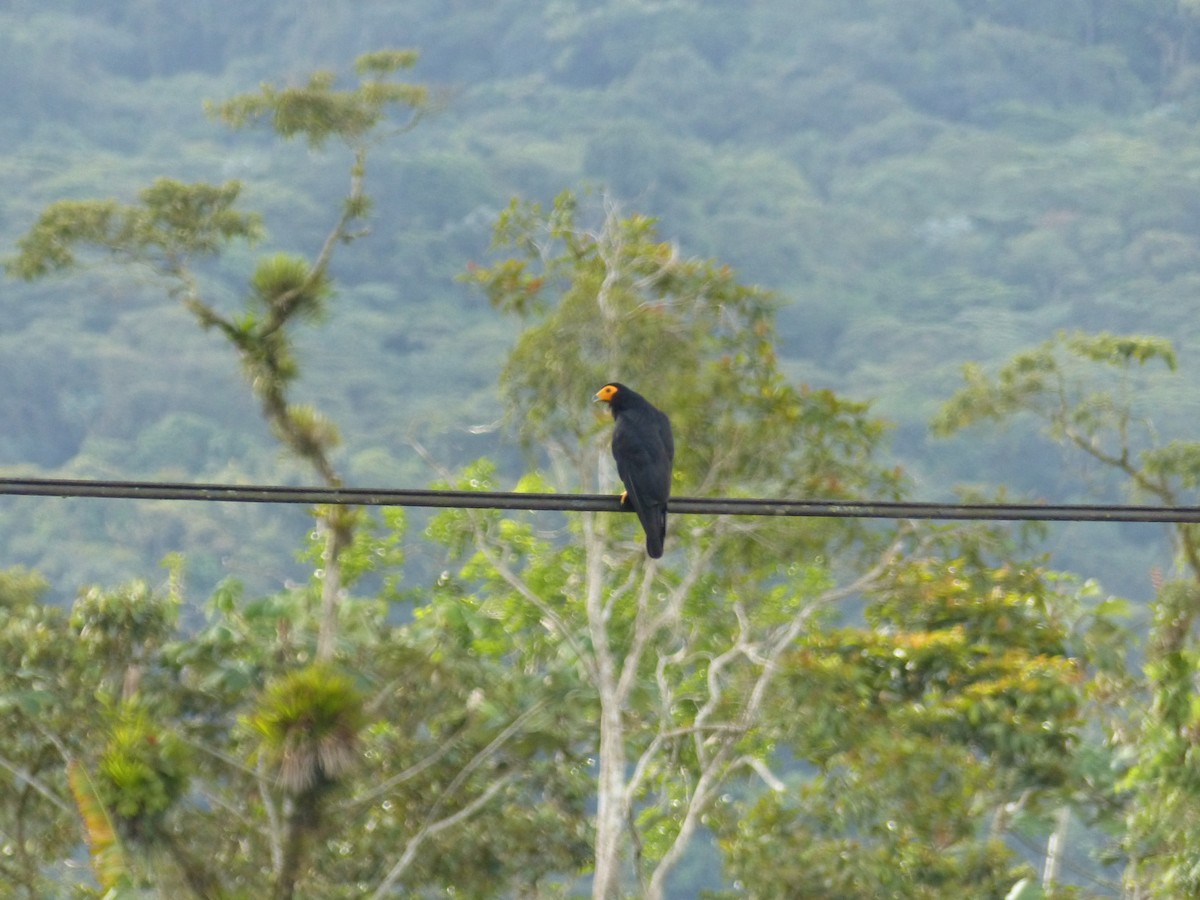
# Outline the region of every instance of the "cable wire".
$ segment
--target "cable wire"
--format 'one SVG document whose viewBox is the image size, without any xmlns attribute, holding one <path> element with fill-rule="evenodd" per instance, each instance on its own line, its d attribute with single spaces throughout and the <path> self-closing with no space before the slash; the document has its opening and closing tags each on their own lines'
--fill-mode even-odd
<svg viewBox="0 0 1200 900">
<path fill-rule="evenodd" d="M 0 495 L 186 501 L 531 510 L 622 512 L 619 498 L 613 494 L 581 494 L 342 488 L 164 482 L 23 478 L 0 478 Z M 1018 503 L 962 503 L 685 497 L 671 497 L 668 511 L 677 514 L 949 520 L 1200 523 L 1200 507 Z"/>
</svg>

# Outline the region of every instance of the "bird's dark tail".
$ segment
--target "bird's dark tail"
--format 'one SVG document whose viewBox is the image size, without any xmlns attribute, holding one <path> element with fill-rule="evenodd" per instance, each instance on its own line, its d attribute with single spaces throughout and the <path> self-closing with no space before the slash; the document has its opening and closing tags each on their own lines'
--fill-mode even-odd
<svg viewBox="0 0 1200 900">
<path fill-rule="evenodd" d="M 646 552 L 652 558 L 657 559 L 663 557 L 666 527 L 666 507 L 657 505 L 648 509 L 640 516 L 646 535 Z"/>
</svg>

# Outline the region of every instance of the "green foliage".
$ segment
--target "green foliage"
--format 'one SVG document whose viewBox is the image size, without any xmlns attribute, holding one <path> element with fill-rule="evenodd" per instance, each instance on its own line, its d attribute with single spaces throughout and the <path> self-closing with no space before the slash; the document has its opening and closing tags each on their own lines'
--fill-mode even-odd
<svg viewBox="0 0 1200 900">
<path fill-rule="evenodd" d="M 382 893 L 401 883 L 455 883 L 479 896 L 492 894 L 497 875 L 516 885 L 535 886 L 549 871 L 573 871 L 579 863 L 584 795 L 577 769 L 559 773 L 550 762 L 575 749 L 561 715 L 541 724 L 541 691 L 561 692 L 558 681 L 516 680 L 494 691 L 503 662 L 475 666 L 454 653 L 430 669 L 438 633 L 397 629 L 386 623 L 387 600 L 398 597 L 401 515 L 385 515 L 386 528 L 376 532 L 359 511 L 322 506 L 310 558 L 320 563 L 310 584 L 244 604 L 232 583 L 214 596 L 209 627 L 186 639 L 177 632 L 178 571 L 166 596 L 138 582 L 116 591 L 91 590 L 78 601 L 65 630 L 65 680 L 32 693 L 15 686 L 13 712 L 36 703 L 54 711 L 57 730 L 31 748 L 50 758 L 76 748 L 97 786 L 77 801 L 95 846 L 110 850 L 98 816 L 109 814 L 129 841 L 127 867 L 137 885 L 214 897 L 229 887 L 284 898 L 310 889 L 327 896 L 359 896 L 373 884 Z M 328 272 L 333 249 L 359 236 L 350 228 L 371 206 L 362 188 L 368 137 L 393 106 L 423 106 L 425 89 L 386 80 L 415 61 L 414 54 L 381 52 L 360 59 L 358 88 L 339 92 L 328 72 L 314 75 L 306 88 L 236 98 L 218 109 L 237 126 L 268 118 L 284 138 L 303 133 L 314 147 L 335 136 L 353 148 L 349 193 L 319 252 L 311 259 L 281 252 L 266 257 L 253 266 L 244 312 L 231 313 L 190 257 L 217 252 L 233 237 L 252 237 L 257 218 L 229 218 L 238 190 L 160 180 L 131 206 L 101 201 L 78 207 L 51 207 L 12 267 L 31 279 L 77 263 L 76 250 L 98 250 L 150 265 L 200 326 L 217 331 L 236 349 L 267 421 L 286 447 L 330 485 L 340 482 L 329 455 L 338 443 L 338 431 L 315 407 L 292 402 L 290 390 L 300 373 L 292 325 L 320 317 L 332 292 Z M 69 718 L 69 702 L 89 682 L 91 694 L 117 711 Z M 236 834 L 184 789 L 193 788 L 248 828 Z M 365 812 L 362 829 L 330 816 L 335 786 L 341 804 Z M 343 859 L 317 866 L 318 837 L 334 837 Z M 23 852 L 20 874 L 26 884 L 40 883 L 39 867 Z M 346 593 L 367 578 L 383 597 L 361 600 Z M 33 775 L 16 770 L 34 792 L 53 801 L 53 791 Z M 499 815 L 511 827 L 501 835 L 471 820 Z M 205 848 L 199 853 L 176 837 L 184 832 Z M 26 815 L 19 806 L 13 814 L 24 831 Z M 479 874 L 463 875 L 464 860 Z"/>
<path fill-rule="evenodd" d="M 0 607 L 7 616 L 25 611 L 39 600 L 47 588 L 44 578 L 36 573 L 18 567 L 0 571 Z"/>
<path fill-rule="evenodd" d="M 902 566 L 866 607 L 864 626 L 816 632 L 804 638 L 787 658 L 779 702 L 796 709 L 780 739 L 795 757 L 815 768 L 815 776 L 758 798 L 746 808 L 723 809 L 718 830 L 731 873 L 752 897 L 825 895 L 939 897 L 963 893 L 1002 897 L 1031 872 L 1001 840 L 1014 798 L 1020 815 L 1035 814 L 1043 803 L 1058 803 L 1082 790 L 1089 774 L 1078 768 L 1089 682 L 1099 674 L 1086 634 L 1108 633 L 1108 615 L 1084 605 L 1036 567 L 983 568 L 964 560 L 916 559 Z"/>
<path fill-rule="evenodd" d="M 327 418 L 309 405 L 292 405 L 287 407 L 286 418 L 275 424 L 274 431 L 286 445 L 304 459 L 319 459 L 341 443 L 340 435 L 335 425 Z"/>
<path fill-rule="evenodd" d="M 679 492 L 762 493 L 783 496 L 849 497 L 867 493 L 892 497 L 899 488 L 899 473 L 873 464 L 871 457 L 886 435 L 886 425 L 870 414 L 870 405 L 848 400 L 830 391 L 794 387 L 784 379 L 775 351 L 774 298 L 740 282 L 733 270 L 716 261 L 683 258 L 675 245 L 659 240 L 654 220 L 636 213 L 622 217 L 611 198 L 594 208 L 566 192 L 549 209 L 515 200 L 496 222 L 496 243 L 515 254 L 488 267 L 473 266 L 466 277 L 483 288 L 493 305 L 528 323 L 505 367 L 502 382 L 511 423 L 526 446 L 547 451 L 552 462 L 577 453 L 580 445 L 596 446 L 604 425 L 582 404 L 563 402 L 563 398 L 590 398 L 597 386 L 611 380 L 625 380 L 671 414 L 677 449 L 674 489 Z M 594 459 L 582 471 L 593 480 Z M 741 549 L 754 553 L 754 544 L 746 541 Z"/>
<path fill-rule="evenodd" d="M 144 582 L 136 581 L 114 591 L 93 587 L 83 592 L 72 607 L 70 621 L 80 640 L 98 658 L 117 663 L 135 660 L 153 647 L 161 644 L 174 629 L 177 622 L 179 598 L 175 595 L 164 598 L 152 590 Z"/>
<path fill-rule="evenodd" d="M 992 380 L 974 363 L 963 368 L 967 385 L 946 402 L 933 424 L 935 432 L 944 436 L 986 420 L 999 421 L 1028 410 L 1044 420 L 1055 437 L 1078 435 L 1071 440 L 1087 441 L 1110 429 L 1125 435 L 1130 423 L 1121 406 L 1129 403 L 1129 380 L 1135 368 L 1158 360 L 1173 372 L 1176 367 L 1175 353 L 1170 341 L 1155 337 L 1125 337 L 1108 334 L 1090 335 L 1079 333 L 1068 335 L 1061 333 L 1033 350 L 1022 352 L 1002 367 Z M 1110 366 L 1121 377 L 1118 393 L 1099 391 L 1078 365 L 1079 361 Z"/>
<path fill-rule="evenodd" d="M 46 730 L 52 735 L 88 720 L 92 698 L 73 676 L 74 660 L 66 617 L 61 610 L 45 605 L 46 584 L 38 577 L 22 569 L 0 571 L 0 726 L 6 736 L 2 754 L 4 768 L 0 775 L 0 809 L 5 853 L 0 854 L 0 879 L 28 897 L 44 896 L 52 891 L 52 878 L 46 870 L 46 861 L 65 858 L 80 841 L 69 800 L 59 799 L 70 796 L 61 758 Z M 109 861 L 99 860 L 97 865 L 108 866 L 114 881 L 122 868 L 115 854 Z"/>
<path fill-rule="evenodd" d="M 624 786 L 634 807 L 626 830 L 643 893 L 661 891 L 698 814 L 722 842 L 727 868 L 749 895 L 943 896 L 976 891 L 1002 896 L 1032 873 L 1004 842 L 1014 807 L 1031 814 L 1085 792 L 1081 762 L 1088 684 L 1120 655 L 1115 626 L 1035 567 L 996 567 L 985 562 L 997 545 L 962 532 L 962 556 L 948 555 L 954 539 L 935 531 L 912 539 L 939 552 L 898 560 L 898 544 L 856 585 L 867 601 L 862 625 L 833 627 L 840 581 L 878 557 L 880 534 L 826 523 L 752 523 L 688 520 L 667 541 L 676 548 L 652 568 L 625 550 L 622 532 L 599 516 L 570 517 L 562 547 L 523 520 L 498 513 L 455 510 L 435 518 L 429 533 L 462 557 L 461 568 L 439 585 L 464 607 L 495 619 L 489 627 L 451 621 L 451 632 L 479 654 L 506 655 L 521 669 L 571 665 L 597 709 L 599 774 L 595 876 L 599 884 L 605 862 L 603 804 L 621 803 Z M 901 475 L 873 460 L 884 430 L 868 409 L 829 392 L 790 387 L 776 366 L 771 298 L 740 286 L 731 271 L 711 261 L 684 260 L 656 238 L 651 221 L 602 207 L 603 224 L 584 226 L 585 205 L 563 194 L 551 209 L 514 203 L 498 222 L 498 239 L 515 255 L 469 273 L 496 305 L 529 323 L 507 364 L 504 387 L 514 424 L 526 441 L 543 449 L 553 477 L 590 484 L 607 435 L 578 405 L 564 402 L 615 376 L 636 385 L 672 413 L 677 442 L 676 479 L 682 490 L 837 496 L 899 491 Z M 495 489 L 496 469 L 484 463 L 464 470 L 458 488 Z M 770 772 L 781 756 L 809 766 L 789 773 L 794 792 Z M 604 771 L 613 755 L 635 773 L 627 782 Z M 764 794 L 742 768 L 760 775 L 774 789 Z M 605 719 L 605 709 L 620 704 L 620 723 Z"/>
<path fill-rule="evenodd" d="M 356 60 L 355 67 L 363 81 L 353 90 L 336 90 L 336 73 L 324 70 L 313 73 L 303 87 L 278 88 L 264 84 L 258 94 L 243 95 L 209 107 L 210 111 L 236 129 L 266 121 L 274 132 L 286 139 L 302 135 L 311 147 L 320 149 L 331 136 L 356 147 L 380 124 L 392 106 L 404 106 L 417 110 L 427 104 L 427 91 L 423 86 L 387 81 L 389 76 L 415 65 L 418 57 L 414 51 L 388 50 L 365 54 Z"/>
<path fill-rule="evenodd" d="M 1196 715 L 1194 673 L 1199 662 L 1193 630 L 1198 613 L 1195 579 L 1200 578 L 1200 555 L 1194 526 L 1180 522 L 1172 527 L 1183 580 L 1158 582 L 1141 676 L 1100 682 L 1095 696 L 1107 709 L 1103 722 L 1120 754 L 1133 762 L 1119 774 L 1107 814 L 1123 815 L 1121 844 L 1128 863 L 1124 874 L 1127 890 L 1183 896 L 1198 889 L 1192 857 L 1200 799 L 1191 771 Z M 1189 440 L 1167 440 L 1150 426 L 1139 427 L 1139 407 L 1144 395 L 1132 377 L 1143 364 L 1158 360 L 1174 371 L 1177 360 L 1171 343 L 1163 339 L 1080 334 L 1056 339 L 1013 359 L 992 382 L 977 369 L 968 373 L 968 385 L 948 403 L 939 424 L 947 431 L 979 421 L 1002 421 L 1029 412 L 1045 423 L 1051 436 L 1107 467 L 1125 480 L 1131 488 L 1167 506 L 1189 505 L 1197 487 L 1200 446 Z"/>
<path fill-rule="evenodd" d="M 189 184 L 162 177 L 140 192 L 138 205 L 122 204 L 114 200 L 59 201 L 47 207 L 28 234 L 18 241 L 19 254 L 6 263 L 9 273 L 28 280 L 77 266 L 76 248 L 90 246 L 137 261 L 144 260 L 174 265 L 188 256 L 212 255 L 234 240 L 256 240 L 261 232 L 258 216 L 238 212 L 233 208 L 242 188 L 238 182 L 227 182 L 221 185 Z"/>
<path fill-rule="evenodd" d="M 1159 446 L 1147 448 L 1141 455 L 1141 463 L 1147 479 L 1155 483 L 1175 485 L 1180 491 L 1192 492 L 1200 488 L 1200 442 L 1179 440 L 1172 440 Z"/>
<path fill-rule="evenodd" d="M 115 710 L 107 743 L 99 757 L 94 782 L 97 798 L 126 832 L 151 837 L 154 824 L 185 792 L 193 765 L 189 750 L 176 733 L 157 720 L 135 699 L 123 703 Z"/>
<path fill-rule="evenodd" d="M 924 444 L 928 398 L 945 390 L 950 370 L 969 357 L 995 372 L 997 358 L 1056 329 L 1081 325 L 1195 337 L 1197 225 L 1188 185 L 1196 166 L 1198 32 L 1191 3 L 702 4 L 27 4 L 0 13 L 0 72 L 13 87 L 0 104 L 9 231 L 37 221 L 8 271 L 25 279 L 99 259 L 136 260 L 164 274 L 186 311 L 229 340 L 279 435 L 305 464 L 281 468 L 250 408 L 230 402 L 212 341 L 182 337 L 178 319 L 151 306 L 145 282 L 93 269 L 68 289 L 58 282 L 7 285 L 4 417 L 21 425 L 2 440 L 9 464 L 64 467 L 64 475 L 336 479 L 330 457 L 338 432 L 309 409 L 337 409 L 355 478 L 420 478 L 418 464 L 397 450 L 409 421 L 430 422 L 436 457 L 450 467 L 493 448 L 460 428 L 493 417 L 492 383 L 512 330 L 446 287 L 446 275 L 480 250 L 480 210 L 516 190 L 545 198 L 583 174 L 661 217 L 655 228 L 628 222 L 632 277 L 613 283 L 620 319 L 598 329 L 586 296 L 606 283 L 595 258 L 614 248 L 576 241 L 579 280 L 548 278 L 539 242 L 527 258 L 484 266 L 530 328 L 546 327 L 526 344 L 530 448 L 578 438 L 602 458 L 605 425 L 569 400 L 616 376 L 666 386 L 657 401 L 677 411 L 682 446 L 679 490 L 862 496 L 897 490 L 877 458 L 881 411 L 898 421 L 897 455 L 918 470 L 919 483 L 1034 477 L 1061 495 L 1073 474 L 1035 456 L 1026 431 L 960 443 L 952 453 Z M 312 583 L 271 563 L 293 524 L 275 513 L 13 502 L 0 527 L 12 559 L 44 561 L 60 598 L 100 570 L 107 584 L 181 545 L 208 558 L 210 584 L 228 572 L 298 586 L 247 601 L 221 586 L 202 640 L 162 651 L 205 738 L 223 735 L 255 685 L 312 660 L 319 610 Z M 3 756 L 32 779 L 5 781 L 0 807 L 25 825 L 26 844 L 0 853 L 0 880 L 29 897 L 53 895 L 42 861 L 66 858 L 80 832 L 47 797 L 68 798 L 60 753 L 44 732 L 66 737 L 71 751 L 96 751 L 95 690 L 112 695 L 148 661 L 158 661 L 160 636 L 123 642 L 120 631 L 146 624 L 92 609 L 98 623 L 83 640 L 65 614 L 24 599 L 3 611 Z M 1186 505 L 1197 484 L 1188 385 L 1155 378 L 1150 364 L 1175 360 L 1145 339 L 1062 340 L 1047 367 L 1038 350 L 1007 386 L 989 379 L 941 424 L 951 429 L 1028 410 L 1096 461 L 1117 466 L 1140 495 Z M 293 71 L 296 60 L 349 59 L 365 35 L 402 32 L 424 47 L 431 77 L 463 86 L 450 116 L 411 147 L 422 165 L 382 150 L 399 202 L 374 206 L 375 249 L 355 243 L 316 366 L 304 368 L 294 325 L 329 305 L 327 269 L 288 252 L 276 279 L 247 256 L 257 219 L 237 210 L 230 175 L 243 177 L 282 247 L 339 245 L 373 207 L 352 188 L 336 211 L 345 225 L 322 234 L 310 211 L 329 207 L 330 182 L 303 146 L 334 141 L 357 150 L 378 133 L 383 111 L 429 104 L 421 88 L 396 82 L 416 59 L 407 51 L 366 54 L 348 88 L 326 71 L 212 108 L 240 126 L 267 124 L 299 148 L 218 145 L 187 116 L 200 96 L 222 94 L 247 72 Z M 554 557 L 563 540 L 577 542 L 584 524 L 449 513 L 435 528 L 467 568 L 441 580 L 406 664 L 465 708 L 474 686 L 493 715 L 472 737 L 485 747 L 538 680 L 511 675 L 511 636 L 530 637 L 529 660 L 555 644 L 487 559 L 474 559 L 480 534 L 512 547 L 512 564 L 558 604 L 579 600 L 578 546 Z M 776 623 L 846 567 L 855 532 L 773 522 L 721 547 L 721 563 L 742 571 L 733 591 L 703 579 L 689 601 L 689 617 L 733 596 Z M 1146 844 L 1136 850 L 1157 880 L 1192 843 L 1182 749 L 1134 700 L 1105 698 L 1105 715 L 1132 715 L 1114 734 L 1144 734 L 1129 787 Z M 412 883 L 450 883 L 478 856 L 507 877 L 538 858 L 485 830 L 499 820 L 569 837 L 556 844 L 563 872 L 581 860 L 578 806 L 550 810 L 514 789 L 492 799 L 509 817 L 467 822 L 468 840 L 445 836 Z M 766 283 L 794 300 L 737 297 L 731 282 L 684 258 L 677 271 L 735 311 L 727 325 L 742 334 L 726 378 L 675 352 L 696 337 L 717 353 L 723 321 L 680 315 L 678 291 L 652 276 L 670 252 L 720 255 L 739 268 L 738 285 Z M 818 388 L 754 398 L 746 367 L 763 364 L 746 310 L 762 302 L 781 325 L 771 364 L 814 385 L 834 384 L 881 395 L 870 408 Z M 382 859 L 414 833 L 403 820 L 423 800 L 417 788 L 369 807 L 376 837 L 346 844 L 364 859 Z M 380 597 L 345 604 L 338 652 L 357 663 L 381 642 Z M 271 859 L 267 841 L 233 849 L 213 837 L 213 860 L 258 888 Z M 436 717 L 434 688 L 373 667 L 366 684 L 405 684 L 397 722 Z M 1083 540 L 1115 575 L 1141 585 L 1144 555 L 1096 530 Z M 1190 655 L 1152 670 L 1163 711 L 1181 717 Z M 353 527 L 343 556 L 374 592 L 374 538 Z M 244 802 L 260 785 L 199 758 L 208 783 Z M 659 854 L 672 835 L 671 802 L 646 814 L 647 847 Z M 675 521 L 678 547 L 711 549 L 712 520 Z M 611 551 L 631 559 L 635 525 L 624 520 L 596 525 Z M 1187 632 L 1189 605 L 1166 596 L 1155 634 Z M 413 728 L 396 740 L 398 768 L 431 748 Z M 1124 414 L 1124 397 L 1148 402 L 1156 430 Z M 213 183 L 158 182 L 142 196 L 134 188 L 161 170 Z M 913 744 L 912 784 L 926 785 L 928 748 Z M 554 469 L 545 485 L 610 484 Z M 250 758 L 247 736 L 214 743 L 237 760 Z M 861 638 L 866 660 L 882 667 L 889 644 Z M 590 370 L 557 394 L 547 386 L 575 364 Z M 983 706 L 982 724 L 1013 723 L 1005 704 Z M 959 867 L 968 854 L 896 858 Z M 366 862 L 342 883 L 361 896 L 356 879 L 378 884 Z M 551 327 L 559 293 L 572 292 L 575 308 Z M 141 691 L 167 691 L 154 664 L 142 676 Z M 586 796 L 586 765 L 571 757 L 576 796 Z M 1185 567 L 1195 564 L 1188 529 L 1176 532 Z M 493 483 L 516 478 L 512 459 L 499 458 Z M 738 420 L 737 409 L 781 423 L 763 429 Z M 685 680 L 690 693 L 711 674 L 694 662 Z M 961 660 L 970 649 L 945 636 L 947 654 Z M 632 627 L 628 614 L 614 615 L 619 638 Z"/>
<path fill-rule="evenodd" d="M 407 889 L 452 885 L 471 896 L 493 896 L 498 883 L 531 889 L 553 874 L 578 870 L 586 848 L 587 761 L 578 740 L 589 710 L 574 703 L 578 683 L 558 670 L 512 672 L 506 653 L 481 654 L 459 642 L 451 622 L 469 630 L 489 628 L 493 616 L 465 610 L 459 597 L 436 590 L 407 625 L 387 624 L 387 604 L 375 596 L 346 597 L 338 664 L 312 662 L 318 629 L 313 586 L 247 601 L 231 583 L 212 597 L 205 627 L 184 631 L 177 626 L 173 592 L 128 588 L 84 594 L 71 618 L 40 600 L 41 583 L 20 571 L 0 576 L 0 722 L 8 733 L 0 776 L 0 820 L 5 834 L 24 835 L 0 861 L 0 874 L 30 896 L 50 896 L 72 883 L 73 871 L 55 867 L 86 839 L 93 848 L 97 878 L 106 888 L 207 896 L 268 895 L 279 881 L 271 846 L 295 853 L 294 887 L 300 895 L 359 897 L 380 885 L 411 843 L 413 854 L 397 871 Z M 400 533 L 382 523 L 358 531 L 349 554 L 349 584 L 397 585 Z M 125 629 L 138 640 L 117 639 Z M 387 521 L 402 528 L 398 512 Z"/>
<path fill-rule="evenodd" d="M 387 507 L 379 510 L 377 515 L 369 517 L 361 513 L 342 509 L 342 515 L 354 515 L 359 517 L 352 530 L 354 535 L 352 543 L 344 549 L 341 558 L 343 582 L 348 587 L 354 586 L 367 575 L 378 575 L 378 584 L 371 584 L 380 603 L 395 602 L 405 599 L 400 583 L 405 557 L 404 542 L 407 526 L 407 514 L 403 507 Z M 321 547 L 316 541 L 311 541 L 305 558 L 319 566 Z"/>
<path fill-rule="evenodd" d="M 289 792 L 298 793 L 338 781 L 351 766 L 356 756 L 359 733 L 365 723 L 363 699 L 350 678 L 326 663 L 316 663 L 306 668 L 289 674 L 267 685 L 257 710 L 248 718 L 247 725 L 260 736 L 262 753 L 277 770 L 280 783 Z"/>
<path fill-rule="evenodd" d="M 126 230 L 119 224 L 113 225 L 119 209 L 115 201 L 61 201 L 45 211 L 38 222 L 20 245 L 22 252 L 21 256 L 6 263 L 7 272 L 19 277 L 34 278 L 52 271 L 69 267 L 75 264 L 75 258 L 70 249 L 71 245 L 81 240 L 94 241 L 106 246 L 113 238 L 114 232 Z"/>
<path fill-rule="evenodd" d="M 252 299 L 267 313 L 283 317 L 289 316 L 293 310 L 300 318 L 310 320 L 318 319 L 325 313 L 325 303 L 332 290 L 327 274 L 323 271 L 313 272 L 307 259 L 278 252 L 259 261 L 250 281 Z"/>
<path fill-rule="evenodd" d="M 1131 748 L 1136 757 L 1118 785 L 1131 797 L 1126 843 L 1131 865 L 1126 879 L 1130 885 L 1148 885 L 1164 895 L 1185 896 L 1200 889 L 1192 849 L 1200 834 L 1200 785 L 1196 775 L 1196 745 L 1200 732 L 1200 708 L 1195 685 L 1195 673 L 1200 665 L 1200 652 L 1189 632 L 1199 610 L 1200 591 L 1194 581 L 1165 583 L 1158 594 L 1144 674 L 1153 704 L 1140 721 L 1140 730 Z"/>
<path fill-rule="evenodd" d="M 1040 572 L 1002 570 L 967 574 L 963 560 L 936 563 L 918 562 L 899 573 L 895 583 L 866 610 L 868 629 L 837 630 L 814 638 L 804 650 L 796 685 L 810 680 L 818 691 L 824 679 L 851 678 L 847 696 L 827 704 L 834 709 L 848 708 L 855 696 L 888 703 L 887 715 L 896 731 L 958 742 L 1014 771 L 1023 788 L 1061 786 L 1080 721 L 1082 662 L 1068 650 L 1063 612 L 1068 598 L 1052 595 Z"/>
<path fill-rule="evenodd" d="M 907 737 L 878 735 L 857 747 L 851 759 L 809 788 L 785 795 L 766 794 L 745 814 L 737 830 L 725 843 L 728 872 L 741 886 L 741 891 L 727 895 L 757 898 L 834 896 L 866 899 L 888 895 L 930 899 L 959 895 L 1006 897 L 1019 880 L 1033 874 L 1000 840 L 975 837 L 980 811 L 970 799 L 986 787 L 986 778 L 965 748 L 911 740 Z"/>
</svg>

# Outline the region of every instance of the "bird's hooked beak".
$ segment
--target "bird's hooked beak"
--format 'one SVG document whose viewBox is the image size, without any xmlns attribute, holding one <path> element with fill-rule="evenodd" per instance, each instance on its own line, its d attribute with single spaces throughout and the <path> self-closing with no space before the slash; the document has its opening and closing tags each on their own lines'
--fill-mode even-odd
<svg viewBox="0 0 1200 900">
<path fill-rule="evenodd" d="M 618 387 L 612 384 L 608 384 L 601 388 L 593 397 L 593 402 L 602 402 L 609 403 L 617 395 Z"/>
</svg>

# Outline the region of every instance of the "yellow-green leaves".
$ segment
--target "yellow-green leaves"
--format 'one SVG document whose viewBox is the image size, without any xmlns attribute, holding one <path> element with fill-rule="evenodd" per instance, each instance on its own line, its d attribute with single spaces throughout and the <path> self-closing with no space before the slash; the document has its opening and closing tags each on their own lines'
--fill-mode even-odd
<svg viewBox="0 0 1200 900">
<path fill-rule="evenodd" d="M 118 821 L 135 830 L 146 828 L 153 819 L 164 814 L 186 789 L 193 764 L 187 746 L 171 728 L 155 720 L 147 709 L 135 701 L 126 701 L 116 710 L 105 748 L 98 761 L 95 781 L 98 797 Z"/>
<path fill-rule="evenodd" d="M 1178 365 L 1173 345 L 1167 338 L 1152 336 L 1099 334 L 1093 335 L 1075 333 L 1068 337 L 1065 343 L 1070 352 L 1080 357 L 1095 362 L 1119 366 L 1127 366 L 1133 363 L 1143 365 L 1158 359 L 1173 372 Z"/>
<path fill-rule="evenodd" d="M 28 280 L 75 265 L 77 244 L 92 243 L 108 247 L 112 246 L 114 232 L 122 229 L 113 223 L 120 218 L 124 211 L 114 200 L 63 200 L 52 204 L 45 209 L 29 233 L 17 241 L 21 253 L 5 262 L 9 274 Z"/>
<path fill-rule="evenodd" d="M 1078 333 L 1061 333 L 1033 349 L 1017 354 L 991 378 L 976 364 L 968 364 L 963 370 L 965 384 L 944 404 L 932 424 L 934 432 L 944 436 L 984 421 L 1002 421 L 1023 412 L 1035 414 L 1049 425 L 1052 433 L 1061 434 L 1076 426 L 1089 430 L 1129 424 L 1121 410 L 1130 398 L 1119 387 L 1098 391 L 1094 385 L 1102 384 L 1099 370 L 1090 370 L 1093 377 L 1090 384 L 1083 366 L 1094 364 L 1111 367 L 1119 378 L 1128 379 L 1136 368 L 1158 361 L 1174 372 L 1177 357 L 1169 340 L 1146 336 L 1120 336 L 1104 333 L 1094 335 Z"/>
<path fill-rule="evenodd" d="M 260 751 L 276 769 L 281 785 L 293 794 L 341 779 L 354 763 L 360 733 L 366 721 L 362 697 L 350 678 L 329 664 L 318 663 L 280 677 L 268 686 L 256 710 L 248 719 L 248 726 L 261 737 Z"/>
<path fill-rule="evenodd" d="M 294 312 L 302 318 L 313 319 L 320 317 L 324 311 L 324 303 L 332 291 L 327 272 L 323 270 L 314 271 L 307 259 L 293 254 L 277 253 L 260 259 L 251 278 L 251 296 L 256 305 L 274 316 L 286 316 Z"/>
<path fill-rule="evenodd" d="M 1082 783 L 1084 715 L 1095 658 L 1089 634 L 1109 610 L 1035 567 L 993 567 L 966 559 L 918 559 L 898 565 L 883 587 L 868 600 L 862 625 L 804 635 L 786 659 L 780 702 L 781 744 L 811 768 L 792 776 L 786 789 L 767 793 L 721 833 L 730 868 L 754 896 L 818 895 L 934 897 L 968 895 L 1003 896 L 1025 870 L 999 839 L 1014 798 L 1021 798 L 1020 811 L 1036 813 L 1043 803 L 1059 803 Z M 979 827 L 981 816 L 991 821 L 992 833 Z"/>
<path fill-rule="evenodd" d="M 424 86 L 386 80 L 399 71 L 413 67 L 418 59 L 414 51 L 390 50 L 370 53 L 359 57 L 355 67 L 362 80 L 356 88 L 338 90 L 336 74 L 326 70 L 314 72 L 303 86 L 278 87 L 264 83 L 258 93 L 239 96 L 218 104 L 209 104 L 209 111 L 233 127 L 240 128 L 265 122 L 283 138 L 303 137 L 311 147 L 322 147 L 328 139 L 335 137 L 352 146 L 358 145 L 383 120 L 392 106 L 403 106 L 417 111 L 427 104 L 428 92 Z"/>
<path fill-rule="evenodd" d="M 220 185 L 189 183 L 162 177 L 140 192 L 137 204 L 126 204 L 110 199 L 57 201 L 46 208 L 30 231 L 18 241 L 19 254 L 6 262 L 9 273 L 29 280 L 78 265 L 80 252 L 89 249 L 104 250 L 130 260 L 175 264 L 185 257 L 217 253 L 230 240 L 255 240 L 262 234 L 259 219 L 255 214 L 238 212 L 235 207 L 242 186 L 234 180 Z"/>
<path fill-rule="evenodd" d="M 355 70 L 361 75 L 387 76 L 402 70 L 414 67 L 419 59 L 419 54 L 416 50 L 408 49 L 385 49 L 361 54 L 355 61 Z"/>
</svg>

